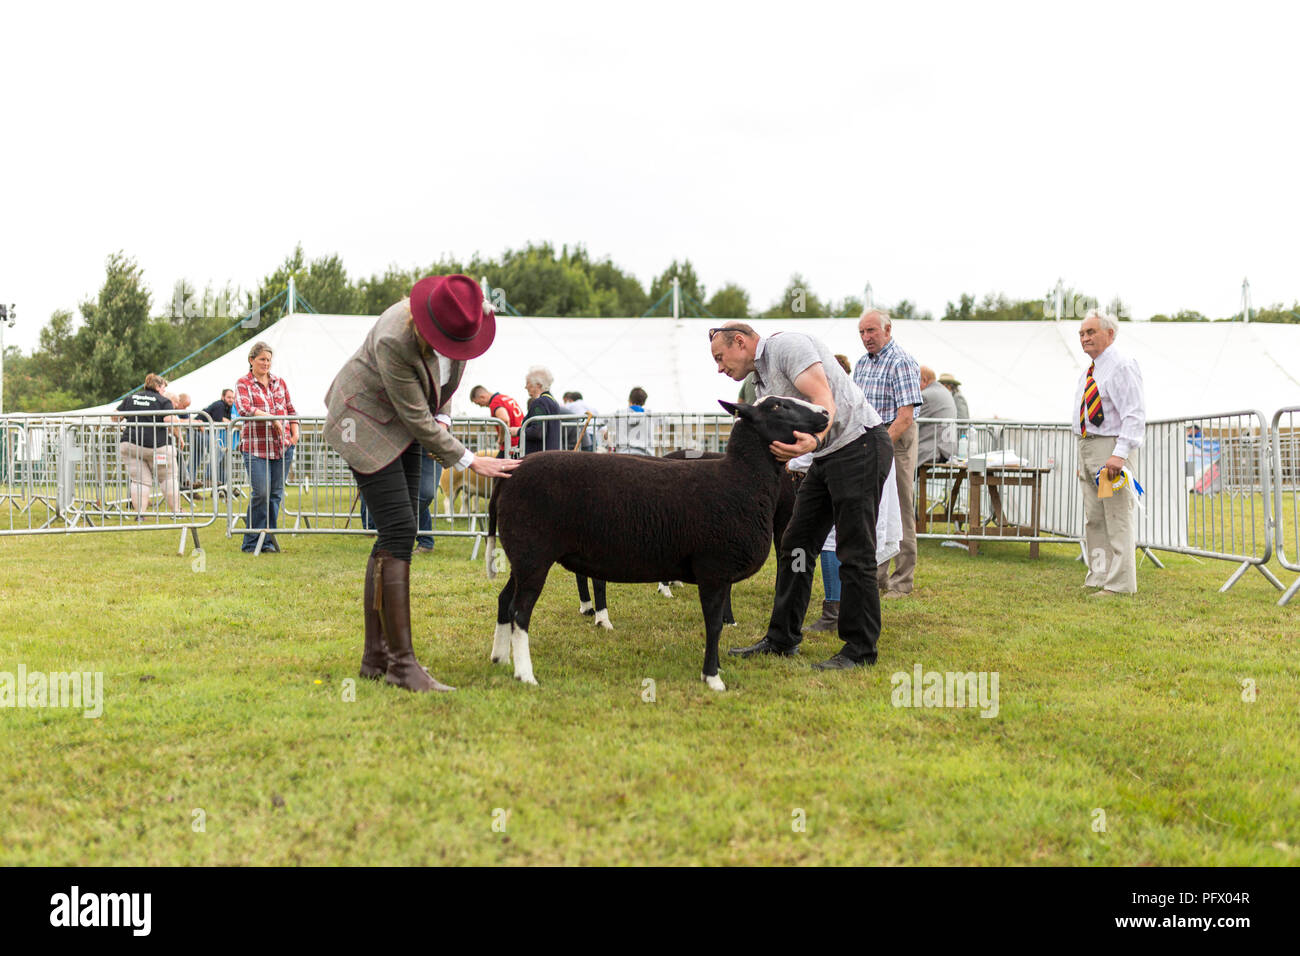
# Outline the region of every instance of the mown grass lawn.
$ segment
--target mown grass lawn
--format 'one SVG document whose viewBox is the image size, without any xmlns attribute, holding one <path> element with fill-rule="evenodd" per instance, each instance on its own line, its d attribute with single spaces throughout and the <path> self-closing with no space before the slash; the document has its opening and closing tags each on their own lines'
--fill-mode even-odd
<svg viewBox="0 0 1300 956">
<path fill-rule="evenodd" d="M 799 660 L 722 661 L 727 693 L 710 692 L 699 679 L 703 631 L 694 587 L 664 601 L 651 585 L 610 585 L 612 634 L 579 618 L 571 578 L 556 568 L 532 621 L 532 655 L 540 687 L 523 686 L 488 661 L 496 596 L 465 540 L 440 540 L 437 556 L 415 560 L 413 598 L 417 653 L 434 675 L 460 688 L 454 695 L 418 696 L 361 680 L 345 701 L 360 655 L 360 587 L 368 539 L 281 535 L 284 554 L 250 558 L 209 530 L 202 561 L 177 555 L 173 532 L 0 539 L 0 671 L 103 671 L 105 710 L 98 720 L 69 709 L 0 709 L 0 864 L 1295 864 L 1300 861 L 1300 677 L 1297 672 L 1300 607 L 1276 608 L 1276 592 L 1254 571 L 1221 596 L 1229 565 L 1163 554 L 1165 571 L 1141 564 L 1137 598 L 1099 603 L 1086 599 L 1074 546 L 1047 547 L 1032 561 L 1024 544 L 985 544 L 977 558 L 923 540 L 915 598 L 887 603 L 878 667 L 823 677 L 809 666 L 840 647 L 832 638 L 808 639 Z M 987 720 L 976 710 L 893 707 L 891 674 L 923 670 L 998 672 L 999 714 Z M 752 642 L 765 627 L 775 569 L 771 563 L 734 595 L 740 625 L 724 632 L 723 647 Z M 1243 700 L 1243 681 L 1253 681 L 1257 699 Z"/>
</svg>

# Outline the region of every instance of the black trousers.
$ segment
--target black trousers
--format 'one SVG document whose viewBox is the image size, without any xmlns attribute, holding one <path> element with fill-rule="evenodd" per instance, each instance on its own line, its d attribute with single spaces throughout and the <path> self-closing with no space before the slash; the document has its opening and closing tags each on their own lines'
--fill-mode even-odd
<svg viewBox="0 0 1300 956">
<path fill-rule="evenodd" d="M 808 606 L 814 572 L 823 543 L 833 525 L 836 530 L 836 554 L 840 561 L 841 592 L 838 634 L 845 643 L 844 654 L 858 662 L 875 663 L 881 626 L 880 598 L 876 582 L 876 527 L 879 502 L 894 454 L 887 428 L 881 424 L 831 455 L 815 460 L 796 492 L 793 513 L 781 542 L 773 610 L 766 637 L 771 643 L 784 648 L 796 647 L 802 639 L 802 623 Z"/>
<path fill-rule="evenodd" d="M 370 474 L 353 473 L 367 508 L 368 519 L 379 532 L 371 553 L 386 551 L 394 557 L 409 563 L 418 528 L 417 513 L 422 458 L 425 453 L 420 443 L 412 442 L 399 457 L 377 472 Z"/>
</svg>

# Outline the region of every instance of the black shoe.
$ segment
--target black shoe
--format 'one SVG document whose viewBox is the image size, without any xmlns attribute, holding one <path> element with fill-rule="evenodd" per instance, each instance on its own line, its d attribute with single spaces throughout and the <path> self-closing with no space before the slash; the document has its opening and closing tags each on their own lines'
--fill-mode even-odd
<svg viewBox="0 0 1300 956">
<path fill-rule="evenodd" d="M 848 657 L 841 651 L 825 661 L 814 664 L 813 669 L 822 671 L 833 670 L 846 670 L 853 669 L 860 666 L 872 666 L 864 662 L 856 661 Z"/>
<path fill-rule="evenodd" d="M 799 655 L 799 646 L 787 647 L 773 643 L 766 637 L 755 644 L 747 647 L 731 648 L 728 652 L 730 656 L 746 658 L 762 654 L 768 654 L 791 657 Z"/>
</svg>

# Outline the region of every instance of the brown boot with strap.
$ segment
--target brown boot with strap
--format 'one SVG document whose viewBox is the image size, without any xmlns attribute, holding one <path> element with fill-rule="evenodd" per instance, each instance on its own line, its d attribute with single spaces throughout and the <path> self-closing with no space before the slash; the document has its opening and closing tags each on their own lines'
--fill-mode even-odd
<svg viewBox="0 0 1300 956">
<path fill-rule="evenodd" d="M 384 678 L 388 668 L 388 654 L 383 634 L 383 627 L 381 617 L 377 609 L 377 596 L 375 583 L 377 562 L 373 553 L 368 560 L 366 570 L 363 603 L 365 634 L 364 648 L 360 671 L 360 677 L 379 681 Z"/>
<path fill-rule="evenodd" d="M 375 606 L 383 623 L 384 634 L 388 652 L 387 683 L 417 692 L 439 691 L 444 692 L 456 689 L 436 680 L 418 662 L 413 652 L 410 622 L 409 593 L 410 563 L 396 558 L 386 551 L 380 551 L 375 554 Z"/>
</svg>

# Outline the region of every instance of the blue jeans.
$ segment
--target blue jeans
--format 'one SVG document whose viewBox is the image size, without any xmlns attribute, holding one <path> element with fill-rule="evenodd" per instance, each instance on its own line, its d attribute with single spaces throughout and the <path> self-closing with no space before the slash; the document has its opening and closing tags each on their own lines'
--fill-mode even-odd
<svg viewBox="0 0 1300 956">
<path fill-rule="evenodd" d="M 432 519 L 429 506 L 435 501 L 443 467 L 441 463 L 423 453 L 422 448 L 421 471 L 416 515 L 420 534 L 417 538 L 417 546 L 431 550 L 434 546 L 434 539 L 432 535 Z"/>
<path fill-rule="evenodd" d="M 840 561 L 835 551 L 822 550 L 820 554 L 820 562 L 824 586 L 825 600 L 830 601 L 839 601 L 841 588 L 839 571 Z"/>
<path fill-rule="evenodd" d="M 256 457 L 245 452 L 243 456 L 247 476 L 252 490 L 246 518 L 246 528 L 251 529 L 276 529 L 278 513 L 284 496 L 284 459 L 268 459 Z M 250 553 L 255 550 L 258 534 L 254 531 L 244 533 L 242 550 Z"/>
</svg>

